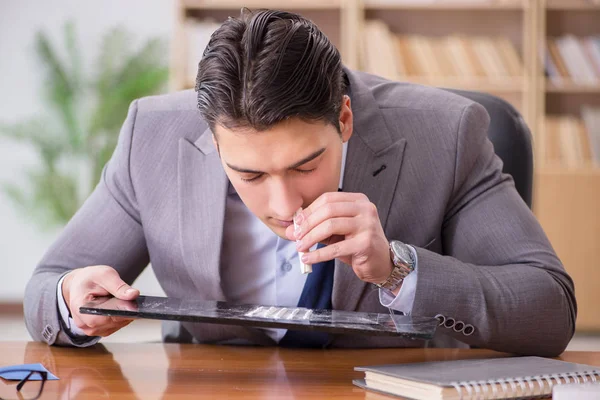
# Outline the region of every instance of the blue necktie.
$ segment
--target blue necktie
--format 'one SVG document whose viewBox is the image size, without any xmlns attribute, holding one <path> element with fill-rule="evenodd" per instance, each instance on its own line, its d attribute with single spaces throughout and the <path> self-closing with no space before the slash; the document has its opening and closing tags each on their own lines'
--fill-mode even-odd
<svg viewBox="0 0 600 400">
<path fill-rule="evenodd" d="M 318 263 L 312 266 L 312 273 L 309 274 L 306 281 L 297 306 L 314 309 L 332 309 L 332 295 L 335 259 L 334 260 Z M 289 347 L 324 347 L 329 340 L 329 334 L 323 332 L 313 331 L 294 331 L 288 330 L 279 343 L 280 346 Z M 317 248 L 325 247 L 319 244 Z"/>
</svg>

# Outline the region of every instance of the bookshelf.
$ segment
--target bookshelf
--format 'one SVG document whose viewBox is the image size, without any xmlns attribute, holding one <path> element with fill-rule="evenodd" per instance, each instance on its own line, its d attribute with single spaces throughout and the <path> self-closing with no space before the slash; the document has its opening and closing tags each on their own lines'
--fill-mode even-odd
<svg viewBox="0 0 600 400">
<path fill-rule="evenodd" d="M 546 9 L 551 10 L 559 10 L 563 11 L 572 10 L 595 10 L 600 9 L 600 3 L 596 1 L 597 2 L 586 0 L 546 0 Z"/>
<path fill-rule="evenodd" d="M 491 1 L 485 2 L 471 2 L 458 0 L 456 1 L 429 2 L 417 1 L 419 0 L 397 2 L 386 0 L 365 0 L 363 4 L 366 9 L 410 10 L 423 10 L 427 11 L 434 10 L 516 10 L 524 9 L 525 5 L 522 0 L 508 0 L 500 2 L 495 2 Z"/>
<path fill-rule="evenodd" d="M 542 61 L 538 57 L 537 74 L 540 83 L 536 94 L 538 116 L 535 147 L 538 161 L 535 178 L 534 210 L 558 254 L 575 283 L 579 306 L 577 331 L 600 331 L 600 315 L 597 310 L 600 296 L 596 283 L 600 278 L 600 273 L 594 264 L 600 253 L 600 214 L 597 207 L 600 202 L 600 169 L 597 163 L 581 160 L 577 164 L 549 163 L 544 157 L 557 147 L 550 120 L 581 119 L 583 106 L 600 109 L 600 79 L 595 82 L 576 81 L 573 77 L 557 81 L 545 76 Z M 567 35 L 582 43 L 585 37 L 600 35 L 600 3 L 587 0 L 539 0 L 538 10 L 540 46 L 547 50 L 549 41 L 559 46 Z M 563 149 L 570 146 L 562 140 Z"/>
<path fill-rule="evenodd" d="M 194 87 L 194 81 L 187 50 L 190 45 L 190 38 L 185 26 L 192 21 L 214 20 L 216 24 L 222 22 L 229 16 L 238 16 L 242 7 L 253 9 L 269 8 L 274 9 L 282 9 L 302 14 L 317 24 L 320 28 L 340 50 L 344 64 L 351 68 L 358 68 L 358 53 L 355 44 L 358 36 L 357 23 L 357 11 L 356 0 L 290 0 L 284 3 L 274 0 L 177 0 L 175 4 L 176 10 L 176 21 L 172 43 L 171 56 L 171 72 L 170 89 L 177 90 Z"/>
<path fill-rule="evenodd" d="M 362 45 L 360 68 L 369 72 L 373 72 L 393 79 L 435 86 L 492 93 L 510 102 L 521 112 L 528 123 L 534 122 L 533 103 L 528 96 L 532 86 L 532 60 L 529 54 L 533 44 L 531 34 L 532 7 L 528 0 L 467 1 L 463 0 L 430 2 L 418 1 L 364 0 L 359 2 Z M 407 48 L 395 63 L 404 64 L 404 74 L 386 74 L 386 70 L 373 69 L 369 64 L 368 48 L 383 40 L 383 33 L 371 34 L 370 21 L 382 21 L 388 28 L 393 40 L 400 43 L 398 48 Z M 500 71 L 484 63 L 490 58 L 504 56 L 493 41 L 497 38 L 506 38 L 518 58 L 520 72 Z M 440 59 L 441 74 L 437 71 L 438 67 L 428 70 L 421 68 L 428 63 L 419 61 L 418 42 L 429 41 L 436 55 L 446 55 L 446 60 Z M 383 56 L 374 63 L 379 66 L 386 62 Z M 412 59 L 417 59 L 416 66 L 406 65 Z M 460 62 L 464 59 L 470 62 Z"/>
<path fill-rule="evenodd" d="M 600 84 L 586 85 L 576 83 L 572 81 L 568 81 L 558 85 L 550 82 L 546 82 L 546 93 L 583 93 L 600 94 Z"/>
<path fill-rule="evenodd" d="M 224 10 L 222 9 L 238 10 L 243 6 L 251 9 L 264 8 L 278 9 L 282 5 L 281 1 L 275 0 L 249 0 L 245 1 L 235 0 L 180 0 L 180 6 L 186 9 L 207 10 Z M 345 0 L 323 0 L 319 1 L 311 0 L 305 1 L 291 1 L 287 3 L 296 10 L 326 10 L 331 9 L 335 10 L 340 8 Z"/>
<path fill-rule="evenodd" d="M 455 74 L 436 74 L 430 70 L 427 75 L 400 73 L 388 67 L 383 74 L 392 79 L 440 87 L 487 92 L 506 99 L 521 112 L 533 132 L 535 161 L 534 196 L 534 212 L 547 233 L 553 245 L 575 282 L 579 304 L 578 330 L 600 332 L 600 317 L 595 308 L 600 301 L 600 292 L 594 287 L 600 273 L 593 265 L 600 256 L 600 212 L 600 167 L 592 162 L 581 162 L 577 166 L 545 161 L 548 148 L 546 116 L 578 116 L 584 104 L 600 109 L 600 82 L 584 83 L 572 78 L 557 80 L 546 76 L 541 49 L 547 49 L 547 42 L 568 35 L 581 38 L 600 34 L 600 1 L 586 0 L 364 0 L 290 0 L 284 3 L 273 0 L 177 0 L 175 5 L 177 18 L 172 48 L 171 88 L 177 90 L 195 86 L 188 52 L 190 44 L 186 24 L 190 21 L 210 18 L 220 23 L 229 16 L 238 16 L 242 5 L 251 9 L 276 8 L 300 13 L 315 22 L 340 50 L 345 65 L 353 69 L 369 70 L 366 38 L 370 21 L 381 21 L 394 39 L 394 43 L 406 40 L 426 44 L 423 48 L 438 49 L 450 39 L 455 57 L 457 40 L 470 45 L 470 40 L 505 38 L 515 50 L 521 65 L 520 72 L 493 76 L 487 71 L 471 75 L 459 75 L 461 66 L 452 61 Z"/>
</svg>

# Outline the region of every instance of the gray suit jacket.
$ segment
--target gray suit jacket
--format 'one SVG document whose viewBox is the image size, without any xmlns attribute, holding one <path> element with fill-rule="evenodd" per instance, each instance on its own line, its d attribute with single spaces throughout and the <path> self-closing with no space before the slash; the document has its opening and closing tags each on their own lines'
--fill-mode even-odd
<svg viewBox="0 0 600 400">
<path fill-rule="evenodd" d="M 415 245 L 418 254 L 419 270 L 413 314 L 427 316 L 443 315 L 476 327 L 470 337 L 441 327 L 433 346 L 474 346 L 524 354 L 556 355 L 562 352 L 573 334 L 576 311 L 573 284 L 532 213 L 518 195 L 511 177 L 501 173 L 502 165 L 486 135 L 489 117 L 481 105 L 441 90 L 410 84 L 394 82 L 362 73 L 348 72 L 356 128 L 349 142 L 343 187 L 346 192 L 363 192 L 376 205 L 387 237 Z M 25 306 L 26 324 L 33 338 L 50 344 L 76 344 L 61 328 L 57 311 L 56 286 L 60 277 L 70 269 L 103 263 L 114 267 L 126 282 L 132 283 L 149 262 L 168 297 L 228 300 L 220 285 L 220 254 L 228 180 L 211 141 L 211 133 L 197 110 L 194 91 L 185 91 L 161 96 L 140 99 L 132 103 L 114 154 L 96 189 L 41 260 L 26 289 Z M 360 281 L 350 268 L 336 261 L 332 302 L 334 309 L 385 313 L 374 286 Z M 170 323 L 163 330 L 165 341 L 217 342 L 238 337 L 264 346 L 275 343 L 259 329 L 206 324 Z M 417 347 L 426 343 L 396 338 L 338 336 L 330 344 L 334 347 Z M 373 177 L 373 172 L 385 164 L 387 168 Z"/>
</svg>

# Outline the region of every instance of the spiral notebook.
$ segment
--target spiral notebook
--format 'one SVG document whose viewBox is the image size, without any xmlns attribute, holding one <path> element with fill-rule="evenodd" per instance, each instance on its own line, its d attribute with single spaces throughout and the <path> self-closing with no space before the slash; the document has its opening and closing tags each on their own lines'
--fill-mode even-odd
<svg viewBox="0 0 600 400">
<path fill-rule="evenodd" d="M 402 364 L 356 367 L 355 370 L 365 372 L 365 380 L 353 380 L 354 384 L 363 388 L 412 399 L 505 399 L 545 397 L 551 394 L 553 385 L 569 383 L 600 382 L 600 368 L 591 366 L 538 357 L 511 357 L 507 358 L 479 359 Z"/>
</svg>

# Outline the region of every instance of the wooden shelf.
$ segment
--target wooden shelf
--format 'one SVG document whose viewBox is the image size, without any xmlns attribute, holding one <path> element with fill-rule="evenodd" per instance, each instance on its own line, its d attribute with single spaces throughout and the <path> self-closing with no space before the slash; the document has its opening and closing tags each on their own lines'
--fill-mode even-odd
<svg viewBox="0 0 600 400">
<path fill-rule="evenodd" d="M 476 77 L 470 78 L 438 77 L 426 77 L 403 76 L 395 78 L 396 80 L 406 82 L 416 83 L 430 86 L 487 92 L 498 93 L 517 93 L 522 92 L 526 89 L 523 78 L 518 77 L 510 78 L 507 80 L 502 80 L 492 81 Z"/>
<path fill-rule="evenodd" d="M 596 93 L 600 94 L 600 83 L 593 85 L 583 85 L 570 81 L 566 81 L 560 84 L 555 84 L 549 81 L 546 84 L 546 92 L 551 93 Z"/>
<path fill-rule="evenodd" d="M 365 9 L 385 9 L 408 10 L 519 10 L 525 8 L 525 2 L 520 0 L 508 1 L 501 1 L 473 2 L 457 0 L 458 1 L 444 0 L 430 3 L 416 0 L 414 1 L 403 1 L 399 2 L 392 0 L 365 0 L 364 5 Z"/>
<path fill-rule="evenodd" d="M 588 0 L 548 0 L 547 5 L 547 10 L 596 10 L 600 11 L 600 3 L 593 3 Z"/>
<path fill-rule="evenodd" d="M 596 176 L 600 178 L 600 166 L 592 166 L 594 165 L 579 167 L 568 167 L 560 165 L 544 165 L 536 168 L 535 174 L 540 175 L 557 175 L 586 176 Z"/>
<path fill-rule="evenodd" d="M 537 171 L 534 179 L 534 211 L 566 270 L 574 281 L 577 294 L 578 312 L 576 324 L 576 331 L 600 331 L 600 315 L 598 311 L 598 282 L 600 278 L 595 263 L 599 255 L 598 244 L 600 236 L 600 215 L 597 211 L 600 197 L 600 169 L 585 169 L 567 170 L 563 168 Z"/>
<path fill-rule="evenodd" d="M 483 92 L 500 93 L 516 93 L 523 92 L 525 88 L 523 79 L 519 78 L 513 78 L 515 80 L 491 82 L 475 78 L 466 80 L 440 77 L 441 78 L 419 77 L 396 77 L 395 79 L 402 82 L 407 82 L 443 88 L 450 88 L 466 90 L 471 90 Z M 182 89 L 189 89 L 195 87 L 195 82 L 188 82 Z"/>
<path fill-rule="evenodd" d="M 242 1 L 236 0 L 181 0 L 182 6 L 188 9 L 219 10 L 233 9 L 238 10 L 244 7 L 251 9 L 268 8 L 272 9 L 303 10 L 319 10 L 340 9 L 344 0 L 289 0 L 285 2 L 274 0 L 246 0 Z"/>
</svg>

